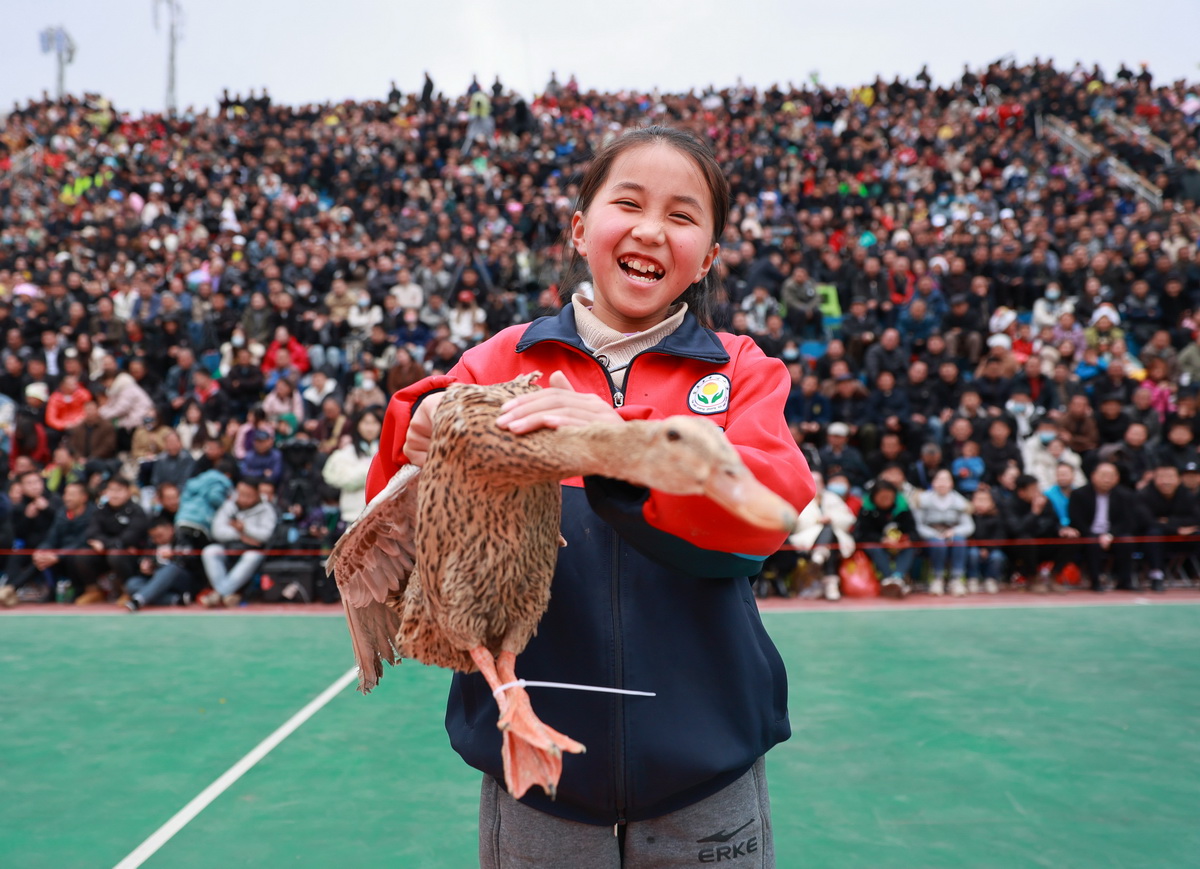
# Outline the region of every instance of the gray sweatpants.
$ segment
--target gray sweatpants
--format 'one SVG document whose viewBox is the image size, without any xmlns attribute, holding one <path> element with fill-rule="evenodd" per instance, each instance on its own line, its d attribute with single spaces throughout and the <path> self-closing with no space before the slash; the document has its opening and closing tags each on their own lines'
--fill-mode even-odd
<svg viewBox="0 0 1200 869">
<path fill-rule="evenodd" d="M 735 869 L 774 869 L 775 864 L 769 798 L 763 757 L 746 774 L 714 795 L 678 811 L 654 819 L 627 823 L 624 838 L 624 855 L 613 827 L 590 825 L 557 818 L 528 807 L 513 799 L 494 778 L 484 775 L 480 802 L 480 869 L 668 869 L 721 863 Z"/>
</svg>

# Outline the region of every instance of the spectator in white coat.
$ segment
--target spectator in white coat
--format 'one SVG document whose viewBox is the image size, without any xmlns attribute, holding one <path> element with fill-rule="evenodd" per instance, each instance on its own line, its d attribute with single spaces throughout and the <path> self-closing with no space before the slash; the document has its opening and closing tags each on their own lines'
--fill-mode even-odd
<svg viewBox="0 0 1200 869">
<path fill-rule="evenodd" d="M 844 491 L 839 493 L 825 486 L 821 473 L 813 473 L 817 494 L 799 516 L 795 530 L 788 540 L 799 554 L 807 554 L 811 562 L 822 569 L 823 594 L 827 600 L 838 600 L 840 596 L 838 571 L 842 558 L 848 558 L 855 552 L 855 541 L 850 532 L 857 520 L 841 496 L 848 492 L 848 484 L 843 480 Z"/>
<path fill-rule="evenodd" d="M 342 520 L 348 523 L 353 522 L 366 506 L 366 488 L 367 474 L 373 457 L 378 450 L 378 444 L 383 425 L 383 412 L 380 408 L 372 407 L 363 412 L 347 434 L 343 435 L 340 447 L 331 453 L 322 470 L 322 476 L 326 483 L 340 491 L 339 506 Z"/>
</svg>

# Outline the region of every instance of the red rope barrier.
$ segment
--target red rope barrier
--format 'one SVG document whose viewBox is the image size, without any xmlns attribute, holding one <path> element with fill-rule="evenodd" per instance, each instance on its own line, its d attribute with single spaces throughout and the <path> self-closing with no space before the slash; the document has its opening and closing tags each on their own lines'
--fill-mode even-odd
<svg viewBox="0 0 1200 869">
<path fill-rule="evenodd" d="M 861 542 L 855 540 L 857 549 L 886 549 L 890 550 L 931 548 L 936 546 L 989 548 L 1025 546 L 1060 546 L 1099 543 L 1100 537 L 1064 537 L 1047 538 L 989 539 L 945 540 L 938 541 L 910 540 L 891 542 Z M 1200 534 L 1192 535 L 1145 535 L 1113 537 L 1112 544 L 1125 543 L 1154 543 L 1195 542 L 1200 554 Z M 797 547 L 786 543 L 780 550 L 797 551 Z M 837 545 L 835 541 L 824 545 L 832 547 Z"/>
<path fill-rule="evenodd" d="M 855 542 L 858 549 L 919 549 L 943 546 L 987 548 L 1025 546 L 1060 546 L 1099 543 L 1100 537 L 1074 537 L 947 540 L 939 541 L 911 540 L 892 542 Z M 0 549 L 0 556 L 27 555 L 43 552 L 59 555 L 90 555 L 97 556 L 110 554 L 151 557 L 158 555 L 156 549 L 133 549 L 96 551 L 90 548 L 57 550 L 39 549 Z M 1200 555 L 1200 534 L 1188 535 L 1146 535 L 1113 537 L 1112 543 L 1167 543 L 1196 542 Z M 232 553 L 250 551 L 273 557 L 295 556 L 300 557 L 327 557 L 330 551 L 326 549 L 256 549 L 227 547 Z M 201 549 L 172 549 L 171 555 L 200 555 Z M 796 551 L 797 547 L 785 543 L 779 551 Z M 827 545 L 835 546 L 836 542 Z"/>
</svg>

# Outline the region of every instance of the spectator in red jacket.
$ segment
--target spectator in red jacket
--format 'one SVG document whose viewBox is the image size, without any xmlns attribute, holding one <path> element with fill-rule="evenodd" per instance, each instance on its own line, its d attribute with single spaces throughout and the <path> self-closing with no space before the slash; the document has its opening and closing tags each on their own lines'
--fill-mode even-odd
<svg viewBox="0 0 1200 869">
<path fill-rule="evenodd" d="M 86 403 L 92 399 L 91 393 L 80 385 L 75 377 L 68 375 L 63 378 L 58 387 L 50 396 L 46 408 L 46 426 L 60 435 L 84 420 Z"/>
</svg>

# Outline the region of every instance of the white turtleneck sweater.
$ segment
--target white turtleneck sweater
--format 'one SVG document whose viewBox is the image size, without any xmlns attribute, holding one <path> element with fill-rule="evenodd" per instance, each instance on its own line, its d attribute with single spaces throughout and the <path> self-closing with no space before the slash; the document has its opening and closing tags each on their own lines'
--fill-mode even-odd
<svg viewBox="0 0 1200 869">
<path fill-rule="evenodd" d="M 681 325 L 688 308 L 687 303 L 680 303 L 672 308 L 667 318 L 655 326 L 645 331 L 625 334 L 611 328 L 594 315 L 589 304 L 590 300 L 580 294 L 574 294 L 572 300 L 577 332 L 589 351 L 605 366 L 618 389 L 623 390 L 628 366 L 633 357 L 657 344 Z"/>
</svg>

